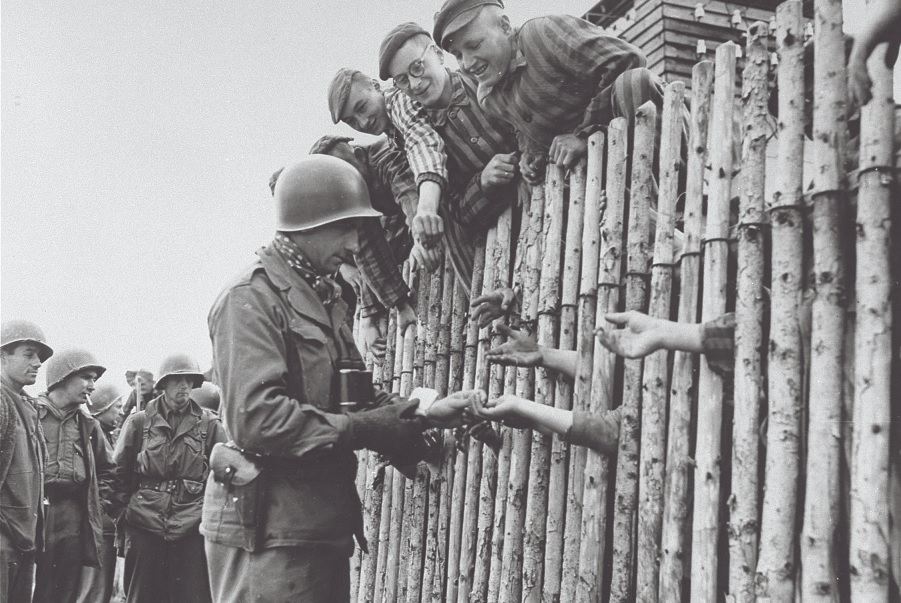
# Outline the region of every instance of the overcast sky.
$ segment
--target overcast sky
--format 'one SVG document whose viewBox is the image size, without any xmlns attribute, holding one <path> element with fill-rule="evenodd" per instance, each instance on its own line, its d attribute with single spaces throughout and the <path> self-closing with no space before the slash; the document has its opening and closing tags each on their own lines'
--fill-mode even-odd
<svg viewBox="0 0 901 603">
<path fill-rule="evenodd" d="M 306 153 L 313 141 L 326 132 L 351 132 L 330 122 L 325 94 L 332 75 L 344 65 L 377 74 L 377 48 L 386 31 L 402 21 L 415 20 L 429 28 L 440 2 L 307 1 L 201 2 L 194 0 L 130 2 L 3 0 L 2 10 L 2 240 L 0 306 L 3 319 L 23 317 L 41 324 L 53 348 L 87 347 L 110 369 L 108 379 L 125 389 L 124 370 L 144 366 L 156 372 L 164 355 L 187 351 L 207 369 L 211 356 L 206 317 L 217 292 L 252 259 L 254 250 L 271 239 L 272 203 L 267 183 L 272 171 Z M 550 12 L 582 15 L 595 1 L 508 0 L 508 12 L 515 23 Z M 32 394 L 44 387 L 41 376 Z"/>
</svg>

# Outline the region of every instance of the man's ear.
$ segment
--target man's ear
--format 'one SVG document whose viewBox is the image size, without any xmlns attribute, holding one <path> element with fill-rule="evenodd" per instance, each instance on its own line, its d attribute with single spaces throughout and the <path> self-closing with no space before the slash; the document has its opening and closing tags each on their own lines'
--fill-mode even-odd
<svg viewBox="0 0 901 603">
<path fill-rule="evenodd" d="M 380 83 L 374 78 L 371 79 L 372 86 L 375 90 L 380 91 Z"/>
<path fill-rule="evenodd" d="M 508 16 L 505 14 L 501 16 L 500 22 L 501 28 L 504 33 L 508 35 L 512 33 L 513 29 Z"/>
<path fill-rule="evenodd" d="M 351 145 L 354 156 L 361 162 L 365 162 L 366 156 L 365 150 L 358 146 Z"/>
</svg>

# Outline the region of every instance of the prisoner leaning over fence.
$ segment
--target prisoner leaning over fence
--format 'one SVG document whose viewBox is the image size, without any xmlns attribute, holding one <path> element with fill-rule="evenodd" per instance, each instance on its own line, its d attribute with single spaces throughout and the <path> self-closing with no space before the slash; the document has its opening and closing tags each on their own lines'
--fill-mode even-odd
<svg viewBox="0 0 901 603">
<path fill-rule="evenodd" d="M 444 141 L 430 123 L 422 106 L 406 97 L 397 87 L 390 86 L 383 92 L 378 82 L 357 71 L 342 68 L 335 77 L 329 88 L 329 107 L 335 121 L 342 121 L 358 131 L 373 134 L 387 134 L 393 145 L 404 152 L 418 187 L 418 199 L 411 225 L 414 245 L 411 255 L 418 265 L 424 265 L 431 271 L 439 265 L 441 242 L 446 246 L 459 281 L 469 296 L 474 258 L 474 245 L 463 228 L 457 222 L 449 220 L 441 200 L 449 191 L 447 158 Z M 380 55 L 384 55 L 387 46 L 392 40 L 408 38 L 410 34 L 401 29 L 405 26 L 415 26 L 415 24 L 405 24 L 388 35 L 382 44 Z M 387 80 L 387 66 L 379 74 Z"/>
<path fill-rule="evenodd" d="M 43 482 L 44 442 L 35 402 L 24 390 L 25 386 L 34 384 L 40 367 L 53 353 L 42 330 L 35 324 L 22 320 L 9 320 L 0 325 L 0 384 L 2 391 L 0 398 L 0 601 L 29 601 L 32 593 L 35 552 L 41 549 L 43 539 L 40 533 L 43 529 Z"/>
<path fill-rule="evenodd" d="M 237 277 L 218 297 L 209 315 L 215 378 L 222 388 L 222 415 L 233 441 L 214 449 L 201 529 L 206 541 L 214 602 L 235 602 L 251 600 L 338 603 L 349 600 L 349 562 L 355 535 L 365 551 L 359 495 L 355 489 L 356 449 L 366 448 L 383 453 L 397 464 L 420 459 L 425 450 L 422 431 L 428 425 L 450 426 L 459 424 L 462 412 L 479 392 L 459 392 L 422 409 L 417 402 L 375 391 L 355 344 L 333 274 L 359 248 L 359 220 L 380 216 L 370 205 L 365 183 L 356 169 L 335 157 L 312 155 L 285 169 L 276 184 L 277 232 L 273 243 L 257 252 L 257 261 Z"/>
<path fill-rule="evenodd" d="M 104 513 L 102 517 L 102 545 L 99 557 L 99 568 L 83 566 L 79 593 L 77 599 L 78 603 L 108 603 L 112 597 L 116 560 L 116 529 L 114 521 L 109 515 Z M 98 386 L 89 399 L 86 409 L 99 423 L 111 451 L 118 435 L 119 417 L 123 399 L 115 385 L 107 382 Z"/>
<path fill-rule="evenodd" d="M 412 242 L 410 231 L 418 200 L 415 183 L 404 153 L 382 137 L 369 145 L 351 144 L 353 138 L 328 135 L 318 139 L 309 153 L 330 155 L 346 161 L 360 172 L 366 182 L 372 207 L 383 214 L 382 218 L 365 220 L 360 231 L 360 253 L 355 258 L 366 285 L 361 291 L 360 329 L 367 347 L 380 359 L 384 356 L 386 347 L 381 322 L 391 307 L 398 310 L 398 321 L 402 332 L 417 319 L 410 302 L 410 291 L 401 276 L 399 266 L 410 254 Z"/>
<path fill-rule="evenodd" d="M 446 156 L 447 186 L 440 201 L 439 214 L 445 217 L 446 231 L 463 240 L 466 255 L 455 260 L 455 265 L 465 266 L 464 278 L 468 284 L 472 276 L 473 250 L 485 237 L 500 215 L 515 202 L 517 193 L 516 160 L 516 142 L 511 127 L 501 120 L 485 113 L 477 103 L 477 85 L 474 79 L 444 67 L 444 53 L 434 44 L 428 32 L 415 23 L 404 23 L 397 26 L 386 35 L 380 47 L 379 66 L 381 79 L 392 78 L 395 88 L 404 92 L 392 101 L 392 114 L 404 138 L 408 155 L 418 148 L 428 148 L 428 143 L 418 141 L 421 136 L 435 133 L 441 138 Z M 430 128 L 426 130 L 417 127 L 407 117 L 414 114 L 424 116 Z M 453 258 L 455 247 L 448 246 Z"/>
<path fill-rule="evenodd" d="M 516 30 L 512 26 L 500 0 L 447 0 L 435 16 L 434 39 L 440 47 L 455 56 L 463 71 L 474 76 L 479 84 L 478 96 L 480 104 L 487 112 L 507 121 L 515 128 L 522 156 L 519 163 L 523 177 L 532 184 L 542 182 L 547 159 L 568 169 L 587 154 L 587 138 L 617 116 L 632 120 L 639 106 L 651 99 L 660 110 L 662 103 L 662 80 L 644 68 L 646 59 L 638 48 L 613 36 L 606 35 L 603 29 L 584 20 L 567 15 L 553 15 L 531 19 Z"/>
<path fill-rule="evenodd" d="M 111 506 L 111 485 L 114 478 L 112 453 L 100 424 L 84 408 L 95 388 L 95 383 L 106 371 L 88 351 L 75 348 L 58 352 L 49 360 L 47 370 L 47 392 L 38 397 L 37 406 L 47 451 L 44 475 L 45 522 L 43 550 L 36 555 L 34 603 L 54 603 L 75 602 L 79 592 L 83 566 L 99 568 L 103 545 L 103 517 Z"/>
<path fill-rule="evenodd" d="M 129 416 L 122 428 L 115 450 L 117 496 L 126 506 L 118 524 L 125 536 L 124 582 L 128 602 L 202 603 L 210 600 L 209 580 L 202 536 L 199 531 L 205 481 L 209 472 L 210 451 L 215 443 L 227 441 L 226 433 L 215 414 L 197 404 L 191 397 L 192 390 L 202 385 L 204 377 L 196 361 L 182 353 L 167 358 L 162 362 L 156 388 L 163 393 L 146 404 L 145 409 Z"/>
</svg>

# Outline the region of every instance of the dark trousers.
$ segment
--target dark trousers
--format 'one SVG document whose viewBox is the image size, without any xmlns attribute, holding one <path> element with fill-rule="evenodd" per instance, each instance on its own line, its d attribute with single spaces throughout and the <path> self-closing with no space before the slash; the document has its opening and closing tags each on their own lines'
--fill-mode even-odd
<svg viewBox="0 0 901 603">
<path fill-rule="evenodd" d="M 5 535 L 0 535 L 0 601 L 12 603 L 26 603 L 31 600 L 32 587 L 34 576 L 34 552 L 20 552 Z"/>
<path fill-rule="evenodd" d="M 210 589 L 203 537 L 196 531 L 178 540 L 168 541 L 157 535 L 134 527 L 123 521 L 119 526 L 125 526 L 126 538 L 124 566 L 125 589 L 128 603 L 207 603 L 211 601 Z"/>
<path fill-rule="evenodd" d="M 113 587 L 116 563 L 115 535 L 104 535 L 100 559 L 100 568 L 83 567 L 79 593 L 77 599 L 78 603 L 109 603 L 113 593 Z"/>
<path fill-rule="evenodd" d="M 277 547 L 251 553 L 240 548 L 231 547 L 207 541 L 206 548 L 209 561 L 213 599 L 217 603 L 242 603 L 254 601 L 269 603 L 293 602 L 316 603 L 347 603 L 350 599 L 349 556 L 339 551 L 321 546 L 299 547 Z"/>
<path fill-rule="evenodd" d="M 91 538 L 90 534 L 81 534 L 83 510 L 76 494 L 51 499 L 46 512 L 46 538 L 43 551 L 36 556 L 35 585 L 33 599 L 33 603 L 75 603 L 78 595 L 82 571 L 83 555 L 82 537 Z"/>
</svg>

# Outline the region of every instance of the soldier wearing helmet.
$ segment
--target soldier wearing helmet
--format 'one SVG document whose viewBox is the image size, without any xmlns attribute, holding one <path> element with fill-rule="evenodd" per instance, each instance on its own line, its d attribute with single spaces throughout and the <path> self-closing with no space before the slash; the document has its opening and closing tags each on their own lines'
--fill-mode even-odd
<svg viewBox="0 0 901 603">
<path fill-rule="evenodd" d="M 0 324 L 0 381 L 2 388 L 0 399 L 0 601 L 26 601 L 30 599 L 34 574 L 34 557 L 40 541 L 36 538 L 37 528 L 43 521 L 43 438 L 37 414 L 36 401 L 24 391 L 24 387 L 35 383 L 39 368 L 53 353 L 41 329 L 32 323 L 22 320 L 9 320 Z"/>
<path fill-rule="evenodd" d="M 365 182 L 359 172 L 345 161 L 325 155 L 312 155 L 285 169 L 276 182 L 277 232 L 273 243 L 257 252 L 257 261 L 221 292 L 209 315 L 214 375 L 222 390 L 221 414 L 233 441 L 214 449 L 201 526 L 206 542 L 214 601 L 283 600 L 332 603 L 349 600 L 349 561 L 355 534 L 364 548 L 360 502 L 355 486 L 356 449 L 370 448 L 397 460 L 417 461 L 424 452 L 422 432 L 427 424 L 459 424 L 461 412 L 475 394 L 468 391 L 437 401 L 425 411 L 412 402 L 373 390 L 346 320 L 347 308 L 332 277 L 340 265 L 359 249 L 358 226 L 362 219 L 380 216 L 371 206 Z"/>
<path fill-rule="evenodd" d="M 209 470 L 209 459 L 212 446 L 227 439 L 218 417 L 191 399 L 191 391 L 204 383 L 204 376 L 195 360 L 183 354 L 176 354 L 163 360 L 155 389 L 163 392 L 125 420 L 113 456 L 117 466 L 117 489 L 119 497 L 127 506 L 118 526 L 125 532 L 125 588 L 128 601 L 202 602 L 210 600 L 209 582 L 202 538 L 198 530 L 205 481 Z"/>
<path fill-rule="evenodd" d="M 114 477 L 111 449 L 100 424 L 84 407 L 95 389 L 95 383 L 106 370 L 87 350 L 73 348 L 58 352 L 49 360 L 47 368 L 47 391 L 38 397 L 38 414 L 44 436 L 47 452 L 44 475 L 44 497 L 47 502 L 44 531 L 44 548 L 37 555 L 33 602 L 75 602 L 79 593 L 83 566 L 99 568 L 103 551 L 103 516 L 112 510 L 111 488 Z"/>
</svg>

